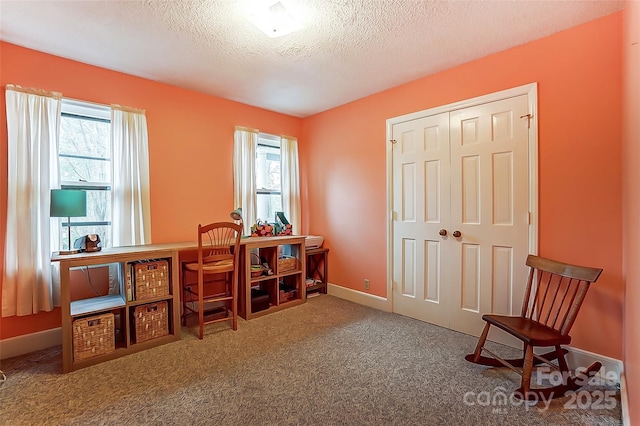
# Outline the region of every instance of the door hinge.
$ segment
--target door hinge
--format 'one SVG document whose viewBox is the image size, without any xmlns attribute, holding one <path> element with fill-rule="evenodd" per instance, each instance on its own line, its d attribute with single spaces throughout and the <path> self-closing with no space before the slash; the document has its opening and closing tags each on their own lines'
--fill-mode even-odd
<svg viewBox="0 0 640 426">
<path fill-rule="evenodd" d="M 531 120 L 533 116 L 531 113 L 528 113 L 528 114 L 520 116 L 521 120 L 523 118 L 527 118 L 527 124 L 528 128 L 530 128 L 531 122 Z"/>
</svg>

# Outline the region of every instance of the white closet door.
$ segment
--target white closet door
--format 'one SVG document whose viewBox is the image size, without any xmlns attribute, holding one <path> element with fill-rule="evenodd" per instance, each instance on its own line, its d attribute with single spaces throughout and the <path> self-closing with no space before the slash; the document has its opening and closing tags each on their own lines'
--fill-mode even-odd
<svg viewBox="0 0 640 426">
<path fill-rule="evenodd" d="M 459 231 L 462 236 L 452 239 L 450 254 L 453 268 L 451 276 L 456 285 L 452 286 L 451 329 L 478 336 L 484 324 L 480 316 L 485 313 L 516 315 L 520 312 L 528 270 L 525 265 L 528 248 L 528 189 L 528 121 L 519 117 L 528 114 L 527 95 L 515 97 L 455 111 L 450 114 L 451 180 L 451 231 Z"/>
<path fill-rule="evenodd" d="M 473 335 L 479 335 L 484 324 L 480 316 L 485 313 L 517 314 L 520 308 L 528 271 L 524 265 L 529 245 L 529 201 L 528 120 L 520 118 L 528 114 L 527 94 L 476 106 L 415 119 L 393 125 L 393 222 L 393 308 L 395 312 Z"/>
<path fill-rule="evenodd" d="M 448 230 L 450 221 L 449 144 L 449 113 L 445 113 L 393 125 L 393 137 L 396 142 L 393 148 L 393 209 L 395 217 L 393 223 L 393 249 L 394 253 L 393 268 L 393 311 L 401 314 L 446 327 L 450 324 L 448 314 L 450 303 L 450 257 L 443 246 L 446 239 L 438 234 L 441 229 Z"/>
</svg>

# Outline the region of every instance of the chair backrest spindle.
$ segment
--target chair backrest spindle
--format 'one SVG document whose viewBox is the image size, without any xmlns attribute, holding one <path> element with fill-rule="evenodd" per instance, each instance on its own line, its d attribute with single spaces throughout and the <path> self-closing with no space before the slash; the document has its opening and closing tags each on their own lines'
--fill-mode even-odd
<svg viewBox="0 0 640 426">
<path fill-rule="evenodd" d="M 558 326 L 557 321 L 560 317 L 561 309 L 557 309 L 556 308 L 554 317 L 552 323 L 549 325 L 553 328 L 557 328 L 555 327 Z M 562 297 L 559 302 L 559 306 L 567 306 L 566 303 L 566 299 L 569 293 L 569 291 L 566 291 L 562 292 Z M 573 279 L 569 279 L 567 286 L 572 287 L 572 285 Z M 565 316 L 561 321 L 561 323 L 565 321 L 566 318 L 566 314 Z M 560 288 L 560 286 L 559 285 L 558 288 L 558 292 Z"/>
<path fill-rule="evenodd" d="M 530 314 L 528 312 L 530 305 L 530 297 L 533 284 L 534 273 L 535 269 L 531 268 L 528 275 L 527 284 L 525 291 L 525 296 L 522 307 L 521 314 L 522 317 L 529 317 Z"/>
<path fill-rule="evenodd" d="M 578 312 L 583 302 L 590 284 L 590 282 L 586 281 L 580 281 L 580 285 L 576 287 L 577 291 L 568 310 L 560 330 L 561 334 L 568 334 L 576 318 Z"/>
<path fill-rule="evenodd" d="M 539 311 L 540 313 L 539 303 L 540 299 L 539 294 L 541 286 L 542 279 L 542 275 L 541 271 L 532 268 L 532 273 L 535 278 L 535 293 L 533 298 L 531 301 L 531 307 L 529 312 L 527 315 L 528 318 L 535 319 L 539 318 Z"/>
<path fill-rule="evenodd" d="M 556 302 L 557 302 L 557 298 L 563 283 L 563 277 L 559 277 L 559 281 L 556 285 L 552 285 L 548 286 L 548 290 L 553 287 L 553 294 L 550 298 L 550 305 L 548 306 L 546 318 L 542 322 L 547 325 L 551 325 L 549 323 L 550 316 L 555 313 L 556 318 L 560 310 L 555 308 Z M 567 294 L 564 291 L 563 294 Z M 560 305 L 561 307 L 561 302 Z"/>
<path fill-rule="evenodd" d="M 544 280 L 544 273 L 541 273 L 541 282 L 545 284 L 543 284 L 544 290 L 544 294 L 540 303 L 538 315 L 537 320 L 542 323 L 546 322 L 542 320 L 545 310 L 545 306 L 548 313 L 551 308 L 546 305 L 548 293 L 552 286 L 553 280 L 553 276 L 548 274 L 547 280 Z"/>
</svg>

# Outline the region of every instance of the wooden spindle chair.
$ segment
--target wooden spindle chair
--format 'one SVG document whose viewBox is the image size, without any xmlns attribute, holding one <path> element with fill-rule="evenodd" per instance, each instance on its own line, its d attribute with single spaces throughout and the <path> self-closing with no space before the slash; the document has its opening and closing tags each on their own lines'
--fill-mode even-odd
<svg viewBox="0 0 640 426">
<path fill-rule="evenodd" d="M 565 357 L 567 351 L 560 346 L 570 344 L 571 338 L 569 334 L 590 285 L 596 281 L 603 269 L 577 266 L 535 256 L 529 254 L 526 263 L 530 270 L 520 317 L 486 314 L 482 318 L 486 323 L 478 342 L 474 353 L 466 356 L 465 360 L 478 364 L 496 367 L 507 366 L 522 376 L 520 388 L 514 392 L 514 396 L 523 399 L 533 399 L 537 400 L 561 397 L 569 390 L 577 390 L 601 369 L 601 363 L 595 362 L 583 372 L 576 375 L 571 375 Z M 523 342 L 523 358 L 503 359 L 484 346 L 490 329 L 492 325 L 510 334 Z M 562 373 L 563 383 L 555 386 L 540 388 L 531 388 L 531 379 L 533 366 L 545 363 Z M 554 347 L 552 351 L 539 355 L 534 353 L 534 347 Z M 483 351 L 491 356 L 482 356 Z M 559 365 L 552 364 L 555 359 Z"/>
<path fill-rule="evenodd" d="M 237 303 L 240 241 L 242 230 L 241 225 L 229 222 L 218 222 L 202 226 L 198 224 L 198 262 L 185 262 L 182 267 L 182 322 L 185 326 L 189 314 L 197 314 L 199 325 L 199 338 L 203 340 L 204 325 L 216 322 L 230 320 L 232 324 L 232 329 L 237 331 Z M 197 274 L 197 282 L 191 282 L 187 281 L 188 275 L 193 273 Z M 213 307 L 210 311 L 205 312 L 205 305 Z"/>
</svg>

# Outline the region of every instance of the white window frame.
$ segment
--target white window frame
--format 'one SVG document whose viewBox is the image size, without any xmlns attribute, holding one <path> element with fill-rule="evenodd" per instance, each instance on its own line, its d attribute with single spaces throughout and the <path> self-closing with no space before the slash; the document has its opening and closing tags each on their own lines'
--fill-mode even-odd
<svg viewBox="0 0 640 426">
<path fill-rule="evenodd" d="M 265 195 L 270 196 L 276 195 L 280 197 L 281 207 L 283 203 L 282 192 L 282 174 L 280 177 L 280 188 L 277 190 L 271 190 L 263 188 L 259 188 L 257 183 L 258 155 L 258 148 L 256 151 L 256 170 L 254 171 L 256 178 L 256 214 L 258 207 L 258 195 Z M 265 133 L 258 133 L 257 145 L 258 147 L 263 146 L 277 148 L 281 159 L 281 148 L 280 137 L 278 136 Z M 266 221 L 271 222 L 275 221 L 275 211 L 273 217 L 261 217 L 258 215 L 259 218 Z M 280 169 L 280 174 L 282 171 L 282 166 Z"/>
<path fill-rule="evenodd" d="M 111 108 L 108 106 L 83 101 L 67 99 L 62 99 L 61 112 L 61 116 L 75 116 L 81 119 L 97 120 L 103 122 L 111 123 Z M 92 190 L 100 190 L 109 192 L 108 197 L 111 197 L 111 190 L 112 182 L 61 181 L 60 182 L 60 188 L 65 189 Z M 67 219 L 61 218 L 61 225 L 63 229 L 68 226 L 74 227 L 87 226 L 107 226 L 110 236 L 101 235 L 102 241 L 102 247 L 107 247 L 106 241 L 112 241 L 112 225 L 111 221 L 88 221 L 77 218 L 69 223 Z M 59 163 L 60 155 L 59 150 L 56 159 Z M 112 156 L 103 160 L 111 162 Z M 72 240 L 68 244 L 73 245 Z M 111 149 L 109 149 L 110 154 L 111 156 Z"/>
</svg>

